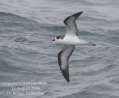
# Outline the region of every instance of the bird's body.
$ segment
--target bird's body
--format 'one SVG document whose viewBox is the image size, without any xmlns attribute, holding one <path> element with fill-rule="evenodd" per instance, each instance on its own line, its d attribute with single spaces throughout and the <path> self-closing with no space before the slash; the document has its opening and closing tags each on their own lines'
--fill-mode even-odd
<svg viewBox="0 0 119 98">
<path fill-rule="evenodd" d="M 69 61 L 70 57 L 72 54 L 75 48 L 75 45 L 81 45 L 79 46 L 85 45 L 83 46 L 87 45 L 86 46 L 88 45 L 95 46 L 95 44 L 91 42 L 89 42 L 85 40 L 79 39 L 79 30 L 78 30 L 76 21 L 78 18 L 83 12 L 81 12 L 83 11 L 79 12 L 68 17 L 64 20 L 64 24 L 66 25 L 66 34 L 64 35 L 62 35 L 55 37 L 56 38 L 52 40 L 57 44 L 61 44 L 65 46 L 64 47 L 58 54 L 58 62 L 60 69 L 62 73 L 62 74 L 67 81 L 68 82 L 70 81 L 69 74 Z"/>
<path fill-rule="evenodd" d="M 78 36 L 68 35 L 66 35 L 66 37 L 65 35 L 63 39 L 60 39 L 54 42 L 57 44 L 71 45 L 82 45 L 87 44 L 87 41 L 81 39 L 80 40 Z"/>
</svg>

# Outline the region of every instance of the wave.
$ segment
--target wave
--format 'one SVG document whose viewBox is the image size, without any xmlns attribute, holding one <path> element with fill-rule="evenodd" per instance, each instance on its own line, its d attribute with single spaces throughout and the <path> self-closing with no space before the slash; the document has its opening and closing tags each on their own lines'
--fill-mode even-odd
<svg viewBox="0 0 119 98">
<path fill-rule="evenodd" d="M 25 17 L 20 16 L 12 13 L 2 12 L 0 12 L 0 25 L 1 29 L 0 27 L 0 32 L 23 32 L 24 30 L 27 31 L 25 30 L 30 31 L 35 30 L 39 30 L 39 28 L 40 24 L 38 22 L 31 19 L 29 19 Z"/>
<path fill-rule="evenodd" d="M 81 92 L 70 95 L 62 97 L 58 97 L 61 98 L 119 98 L 116 96 L 111 96 L 107 94 L 101 94 L 91 93 L 87 91 L 82 91 L 84 92 Z"/>
</svg>

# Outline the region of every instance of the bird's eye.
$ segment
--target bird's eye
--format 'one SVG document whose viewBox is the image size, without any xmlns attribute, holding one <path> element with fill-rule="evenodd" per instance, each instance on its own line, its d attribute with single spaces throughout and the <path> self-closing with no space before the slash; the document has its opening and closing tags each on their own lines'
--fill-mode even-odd
<svg viewBox="0 0 119 98">
<path fill-rule="evenodd" d="M 60 36 L 57 36 L 57 39 L 60 39 Z"/>
</svg>

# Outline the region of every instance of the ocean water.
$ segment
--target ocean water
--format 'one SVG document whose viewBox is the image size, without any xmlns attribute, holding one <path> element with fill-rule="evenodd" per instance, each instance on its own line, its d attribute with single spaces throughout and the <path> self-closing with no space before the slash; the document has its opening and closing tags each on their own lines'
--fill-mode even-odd
<svg viewBox="0 0 119 98">
<path fill-rule="evenodd" d="M 119 98 L 119 12 L 118 14 L 119 6 L 119 0 L 0 0 L 0 98 Z M 78 46 L 71 57 L 70 66 L 70 76 L 71 80 L 69 84 L 66 82 L 60 72 L 59 67 L 57 63 L 57 53 L 61 50 L 62 46 L 54 45 L 51 40 L 54 36 L 64 34 L 65 28 L 65 24 L 64 26 L 63 21 L 67 16 L 80 11 L 84 12 L 81 16 L 77 22 L 78 26 L 80 30 L 80 38 L 92 41 L 96 43 L 96 47 L 82 47 Z"/>
</svg>

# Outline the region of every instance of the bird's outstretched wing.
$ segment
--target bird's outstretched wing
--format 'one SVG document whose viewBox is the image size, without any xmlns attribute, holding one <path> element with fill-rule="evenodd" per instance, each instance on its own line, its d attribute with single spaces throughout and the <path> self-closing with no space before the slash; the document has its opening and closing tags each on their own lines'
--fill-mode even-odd
<svg viewBox="0 0 119 98">
<path fill-rule="evenodd" d="M 80 35 L 78 34 L 79 32 L 77 26 L 76 21 L 78 18 L 83 12 L 83 11 L 76 13 L 68 17 L 64 20 L 64 24 L 66 25 L 66 34 L 67 34 Z"/>
<path fill-rule="evenodd" d="M 59 52 L 58 55 L 58 62 L 60 69 L 62 73 L 62 74 L 68 83 L 70 81 L 69 76 L 69 63 L 70 55 L 71 57 L 73 50 L 74 52 L 75 46 L 73 45 L 69 45 L 65 47 L 64 48 L 64 49 Z"/>
</svg>

